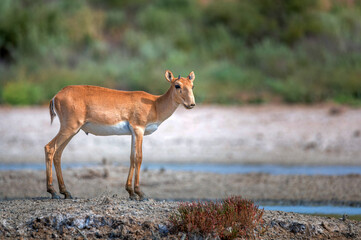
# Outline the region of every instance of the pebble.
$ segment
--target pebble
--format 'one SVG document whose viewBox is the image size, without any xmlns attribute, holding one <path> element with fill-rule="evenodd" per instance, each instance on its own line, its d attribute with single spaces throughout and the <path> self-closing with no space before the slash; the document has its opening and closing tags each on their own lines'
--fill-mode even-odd
<svg viewBox="0 0 361 240">
<path fill-rule="evenodd" d="M 169 232 L 169 231 L 167 227 L 167 226 L 160 224 L 158 224 L 159 232 L 162 236 L 166 236 Z"/>
</svg>

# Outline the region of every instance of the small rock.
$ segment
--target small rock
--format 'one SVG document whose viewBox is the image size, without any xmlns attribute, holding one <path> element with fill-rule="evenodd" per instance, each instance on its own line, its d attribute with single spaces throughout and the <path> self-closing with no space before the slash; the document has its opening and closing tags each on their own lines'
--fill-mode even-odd
<svg viewBox="0 0 361 240">
<path fill-rule="evenodd" d="M 277 225 L 277 222 L 273 220 L 272 220 L 269 225 L 270 225 L 271 229 L 272 228 L 276 225 Z"/>
<path fill-rule="evenodd" d="M 298 222 L 293 222 L 289 227 L 290 231 L 294 233 L 304 233 L 306 229 L 306 226 L 304 224 L 296 223 Z"/>
<path fill-rule="evenodd" d="M 317 143 L 313 141 L 311 141 L 307 143 L 304 145 L 304 150 L 308 150 L 315 149 L 317 147 Z"/>
<path fill-rule="evenodd" d="M 122 232 L 119 232 L 114 230 L 112 231 L 108 234 L 109 239 L 110 238 L 121 238 L 122 236 Z"/>
<path fill-rule="evenodd" d="M 101 234 L 98 232 L 96 232 L 95 235 L 96 238 L 103 238 L 102 234 Z"/>
<path fill-rule="evenodd" d="M 331 107 L 329 110 L 329 115 L 334 116 L 340 115 L 343 111 L 342 108 L 334 106 L 335 107 Z"/>
<path fill-rule="evenodd" d="M 356 234 L 354 230 L 354 228 L 352 224 L 349 224 L 348 227 L 348 234 L 346 234 L 350 237 L 353 238 L 357 235 Z"/>
<path fill-rule="evenodd" d="M 149 221 L 145 221 L 142 225 L 143 228 L 148 229 L 151 227 L 151 222 Z"/>
<path fill-rule="evenodd" d="M 101 203 L 102 205 L 106 205 L 111 203 L 113 201 L 108 197 L 104 197 L 104 198 Z"/>
<path fill-rule="evenodd" d="M 328 225 L 326 224 L 328 223 L 322 222 L 321 225 L 323 228 L 330 232 L 331 231 Z"/>
<path fill-rule="evenodd" d="M 169 232 L 168 228 L 166 228 L 168 227 L 162 224 L 158 224 L 159 232 L 161 236 L 166 236 Z"/>
<path fill-rule="evenodd" d="M 287 224 L 285 222 L 281 221 L 280 223 L 279 221 L 279 225 L 284 229 L 288 228 L 287 227 Z"/>
<path fill-rule="evenodd" d="M 109 170 L 106 168 L 104 168 L 103 177 L 105 179 L 107 179 L 109 176 Z"/>
<path fill-rule="evenodd" d="M 353 133 L 353 137 L 357 138 L 361 136 L 361 131 L 359 130 L 355 130 Z"/>
</svg>

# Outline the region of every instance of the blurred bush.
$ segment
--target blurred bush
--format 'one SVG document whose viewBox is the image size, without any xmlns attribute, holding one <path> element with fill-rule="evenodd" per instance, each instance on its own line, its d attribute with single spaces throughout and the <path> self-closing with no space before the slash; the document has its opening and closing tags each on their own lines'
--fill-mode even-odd
<svg viewBox="0 0 361 240">
<path fill-rule="evenodd" d="M 41 87 L 30 83 L 30 82 L 21 81 L 19 82 L 10 82 L 6 84 L 3 90 L 3 97 L 6 102 L 15 105 L 37 104 L 40 102 L 41 94 L 42 91 Z"/>
<path fill-rule="evenodd" d="M 279 99 L 291 103 L 312 103 L 332 100 L 337 102 L 354 105 L 361 105 L 361 1 L 323 0 L 245 0 L 241 1 L 213 0 L 208 1 L 194 0 L 116 0 L 104 1 L 92 0 L 64 1 L 24 0 L 1 0 L 0 5 L 0 103 L 19 104 L 46 104 L 62 87 L 72 84 L 91 84 L 127 90 L 143 90 L 158 94 L 164 93 L 168 86 L 163 78 L 164 69 L 170 69 L 177 75 L 185 76 L 194 69 L 197 78 L 194 92 L 198 102 L 213 103 L 260 103 Z"/>
</svg>

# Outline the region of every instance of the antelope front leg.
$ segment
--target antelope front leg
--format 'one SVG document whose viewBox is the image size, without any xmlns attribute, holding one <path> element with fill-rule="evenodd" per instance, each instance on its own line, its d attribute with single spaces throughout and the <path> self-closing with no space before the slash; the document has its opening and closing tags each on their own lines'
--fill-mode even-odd
<svg viewBox="0 0 361 240">
<path fill-rule="evenodd" d="M 127 181 L 125 187 L 126 191 L 129 193 L 129 197 L 131 200 L 135 200 L 136 199 L 136 195 L 133 190 L 132 185 L 133 176 L 135 164 L 135 137 L 136 139 L 134 131 L 131 127 L 132 136 L 131 145 L 130 165 Z"/>
<path fill-rule="evenodd" d="M 145 200 L 147 199 L 145 195 L 140 189 L 139 183 L 140 171 L 142 160 L 142 144 L 143 140 L 144 130 L 140 128 L 139 128 L 134 129 L 134 130 L 136 138 L 136 146 L 135 151 L 136 149 L 135 164 L 135 173 L 134 188 L 134 192 L 139 196 L 140 200 Z"/>
</svg>

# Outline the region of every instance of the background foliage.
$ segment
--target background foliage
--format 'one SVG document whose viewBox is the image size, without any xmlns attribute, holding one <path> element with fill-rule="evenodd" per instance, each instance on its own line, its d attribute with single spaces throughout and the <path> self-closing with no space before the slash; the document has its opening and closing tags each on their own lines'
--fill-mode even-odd
<svg viewBox="0 0 361 240">
<path fill-rule="evenodd" d="M 175 75 L 185 76 L 193 69 L 196 74 L 195 94 L 197 102 L 216 103 L 259 103 L 267 101 L 277 101 L 311 103 L 330 100 L 355 105 L 361 105 L 361 1 L 351 0 L 156 0 L 111 0 L 107 1 L 93 0 L 64 1 L 26 0 L 1 0 L 0 8 L 0 102 L 12 104 L 44 104 L 64 86 L 71 84 L 89 84 L 128 90 L 144 90 L 159 95 L 169 88 L 163 76 L 165 69 L 171 69 Z"/>
</svg>

